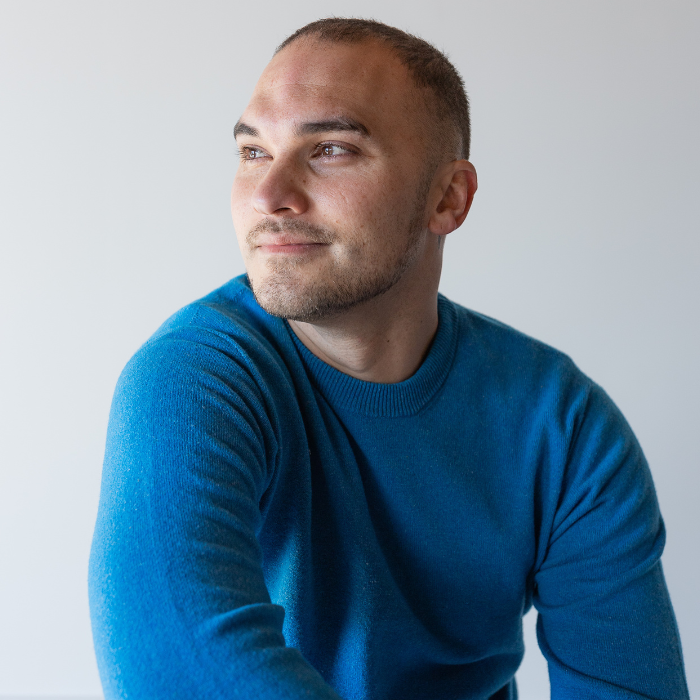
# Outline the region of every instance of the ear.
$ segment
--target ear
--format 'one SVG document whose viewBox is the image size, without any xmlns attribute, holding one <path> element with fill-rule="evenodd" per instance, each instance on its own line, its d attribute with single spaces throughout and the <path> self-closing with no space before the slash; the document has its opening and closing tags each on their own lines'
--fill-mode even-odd
<svg viewBox="0 0 700 700">
<path fill-rule="evenodd" d="M 467 215 L 477 188 L 477 178 L 474 166 L 468 160 L 456 160 L 450 162 L 440 181 L 441 198 L 431 215 L 428 226 L 429 230 L 436 235 L 445 235 L 457 229 L 463 222 Z"/>
</svg>

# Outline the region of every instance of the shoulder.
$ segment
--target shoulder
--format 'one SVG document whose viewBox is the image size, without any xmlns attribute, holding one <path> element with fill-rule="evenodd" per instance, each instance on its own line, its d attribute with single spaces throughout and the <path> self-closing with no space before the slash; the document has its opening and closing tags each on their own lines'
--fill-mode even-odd
<svg viewBox="0 0 700 700">
<path fill-rule="evenodd" d="M 235 394 L 267 414 L 279 396 L 293 390 L 288 366 L 296 352 L 284 322 L 267 314 L 256 302 L 244 276 L 239 276 L 211 293 L 176 312 L 144 343 L 127 364 L 120 378 L 115 398 L 127 395 L 131 401 L 136 397 L 143 403 L 162 402 L 167 395 L 176 404 L 180 397 L 189 395 L 193 400 L 204 394 L 217 393 L 221 395 Z"/>
<path fill-rule="evenodd" d="M 617 406 L 603 388 L 584 373 L 566 353 L 492 318 L 454 304 L 455 315 L 459 320 L 459 341 L 452 375 L 463 392 L 478 409 L 484 420 L 507 429 L 509 435 L 523 434 L 529 440 L 543 440 L 542 444 L 559 445 L 563 461 L 571 457 L 573 446 L 588 444 L 587 450 L 602 445 L 624 445 L 624 449 L 639 449 L 632 430 Z"/>
<path fill-rule="evenodd" d="M 142 347 L 141 351 L 148 351 L 154 346 L 176 340 L 188 341 L 194 343 L 239 353 L 245 349 L 253 353 L 273 343 L 275 338 L 285 333 L 283 321 L 268 315 L 256 302 L 244 274 L 233 279 L 204 297 L 182 308 L 165 321 Z"/>
<path fill-rule="evenodd" d="M 178 348 L 183 351 L 197 352 L 214 351 L 235 359 L 252 361 L 257 358 L 262 361 L 284 352 L 290 347 L 289 334 L 282 320 L 269 315 L 256 303 L 245 276 L 241 275 L 202 298 L 184 307 L 167 319 L 136 353 L 136 358 L 158 355 L 166 348 L 172 350 L 176 358 Z"/>
<path fill-rule="evenodd" d="M 579 369 L 569 355 L 500 321 L 452 302 L 448 302 L 453 308 L 458 328 L 458 342 L 457 359 L 464 369 L 468 369 L 471 381 L 481 381 L 511 392 L 522 392 L 528 394 L 531 399 L 543 392 L 573 392 L 585 394 L 598 389 L 597 385 Z"/>
</svg>

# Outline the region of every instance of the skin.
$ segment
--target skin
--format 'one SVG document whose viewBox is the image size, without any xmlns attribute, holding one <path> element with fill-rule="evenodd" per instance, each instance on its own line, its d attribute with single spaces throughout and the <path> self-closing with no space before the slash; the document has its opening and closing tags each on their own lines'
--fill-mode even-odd
<svg viewBox="0 0 700 700">
<path fill-rule="evenodd" d="M 414 84 L 408 72 L 387 47 L 375 41 L 352 45 L 332 44 L 304 38 L 279 51 L 264 71 L 236 128 L 241 160 L 231 192 L 232 216 L 249 278 L 259 303 L 270 313 L 288 318 L 292 330 L 313 354 L 342 372 L 366 381 L 388 383 L 403 381 L 415 373 L 427 353 L 438 326 L 437 295 L 445 236 L 462 225 L 477 187 L 476 173 L 470 162 L 457 157 L 453 138 L 437 125 L 427 105 L 428 93 Z"/>
</svg>

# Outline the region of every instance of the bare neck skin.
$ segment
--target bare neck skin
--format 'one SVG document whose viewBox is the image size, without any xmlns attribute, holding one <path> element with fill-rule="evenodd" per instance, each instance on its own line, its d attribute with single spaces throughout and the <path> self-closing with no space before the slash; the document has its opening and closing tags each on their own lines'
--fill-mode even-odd
<svg viewBox="0 0 700 700">
<path fill-rule="evenodd" d="M 417 262 L 415 269 L 410 270 L 386 293 L 331 319 L 315 324 L 290 320 L 289 324 L 298 338 L 315 356 L 342 372 L 361 380 L 379 383 L 396 383 L 406 380 L 416 372 L 425 358 L 438 326 L 437 294 L 442 261 L 442 253 L 438 238 L 434 236 L 426 247 L 434 248 L 431 255 Z"/>
</svg>

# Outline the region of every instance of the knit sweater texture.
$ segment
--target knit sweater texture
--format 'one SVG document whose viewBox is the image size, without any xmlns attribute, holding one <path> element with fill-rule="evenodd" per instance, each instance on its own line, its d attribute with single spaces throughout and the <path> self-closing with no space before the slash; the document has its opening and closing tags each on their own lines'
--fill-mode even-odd
<svg viewBox="0 0 700 700">
<path fill-rule="evenodd" d="M 534 604 L 538 612 L 538 641 L 549 665 L 552 699 L 677 700 L 688 697 L 678 633 L 660 563 L 665 534 L 649 469 L 632 431 L 609 397 L 561 352 L 439 296 L 439 327 L 424 362 L 410 379 L 394 384 L 371 383 L 351 377 L 322 362 L 300 343 L 286 321 L 268 315 L 255 301 L 244 275 L 172 316 L 136 354 L 120 377 L 111 410 L 99 510 L 90 561 L 89 590 L 95 648 L 106 699 L 165 700 L 504 700 L 518 697 L 514 677 L 523 656 L 522 616 Z"/>
</svg>

